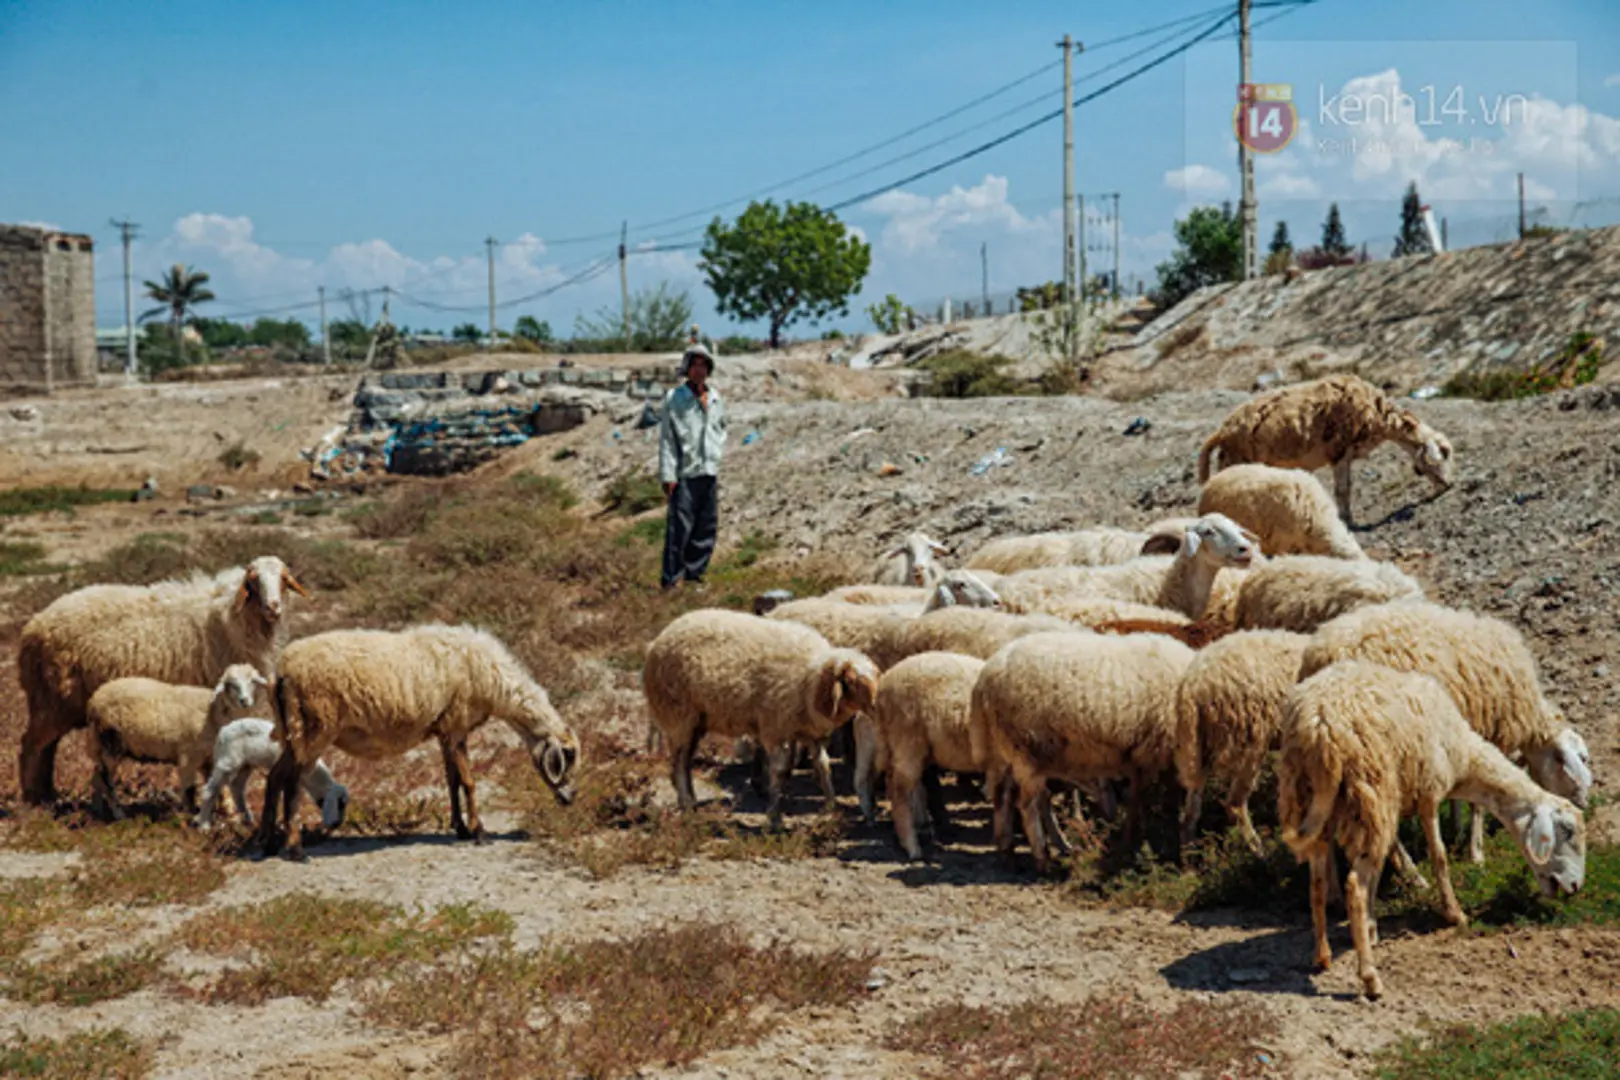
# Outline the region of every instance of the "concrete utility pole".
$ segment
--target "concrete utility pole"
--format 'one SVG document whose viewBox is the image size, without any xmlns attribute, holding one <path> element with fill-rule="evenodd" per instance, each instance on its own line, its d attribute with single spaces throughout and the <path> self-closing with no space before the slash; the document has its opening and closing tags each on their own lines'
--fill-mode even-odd
<svg viewBox="0 0 1620 1080">
<path fill-rule="evenodd" d="M 627 221 L 621 221 L 621 240 L 618 248 L 619 268 L 621 284 L 622 331 L 624 351 L 631 352 L 630 329 L 630 306 L 627 279 Z"/>
<path fill-rule="evenodd" d="M 1524 174 L 1520 171 L 1517 175 L 1518 207 L 1518 235 L 1521 240 L 1525 237 L 1526 229 Z"/>
<path fill-rule="evenodd" d="M 1119 205 L 1120 193 L 1111 193 L 1113 221 L 1113 256 L 1112 299 L 1117 303 L 1120 297 L 1120 228 Z"/>
<path fill-rule="evenodd" d="M 1076 236 L 1074 176 L 1073 76 L 1072 65 L 1073 41 L 1068 33 L 1058 45 L 1063 51 L 1063 226 L 1064 231 L 1063 268 L 1064 302 L 1072 306 L 1077 294 L 1075 278 Z"/>
<path fill-rule="evenodd" d="M 1077 238 L 1078 264 L 1076 272 L 1078 284 L 1078 294 L 1083 311 L 1087 288 L 1086 227 L 1084 194 L 1077 195 Z"/>
<path fill-rule="evenodd" d="M 988 282 L 987 242 L 981 242 L 981 297 L 984 309 L 984 315 L 989 316 L 991 313 Z"/>
<path fill-rule="evenodd" d="M 123 249 L 123 269 L 126 333 L 126 376 L 133 378 L 137 375 L 137 352 L 133 310 L 133 282 L 131 268 L 131 244 L 139 225 L 127 220 L 120 221 L 115 220 L 111 223 L 120 229 Z"/>
<path fill-rule="evenodd" d="M 1240 222 L 1242 230 L 1243 256 L 1243 278 L 1247 280 L 1257 277 L 1257 210 L 1254 187 L 1254 164 L 1252 152 L 1241 139 L 1239 145 L 1239 160 L 1242 185 L 1240 207 Z M 1251 0 L 1239 0 L 1240 82 L 1245 88 L 1251 84 L 1251 41 L 1250 22 Z"/>
<path fill-rule="evenodd" d="M 318 287 L 318 293 L 320 308 L 320 324 L 324 361 L 327 366 L 331 364 L 331 352 L 326 309 L 326 291 L 324 285 Z"/>
<path fill-rule="evenodd" d="M 494 253 L 497 242 L 492 236 L 488 236 L 485 241 L 487 252 L 488 267 L 489 321 L 488 325 L 489 343 L 488 349 L 494 349 L 496 326 L 496 293 L 495 280 Z"/>
</svg>

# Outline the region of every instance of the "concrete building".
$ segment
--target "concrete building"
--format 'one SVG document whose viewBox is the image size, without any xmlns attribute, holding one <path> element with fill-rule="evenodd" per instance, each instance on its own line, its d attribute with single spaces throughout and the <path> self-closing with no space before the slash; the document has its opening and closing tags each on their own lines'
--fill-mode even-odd
<svg viewBox="0 0 1620 1080">
<path fill-rule="evenodd" d="M 94 382 L 97 369 L 94 299 L 93 242 L 89 236 L 24 226 L 0 225 L 0 385 L 51 391 L 57 387 Z"/>
</svg>

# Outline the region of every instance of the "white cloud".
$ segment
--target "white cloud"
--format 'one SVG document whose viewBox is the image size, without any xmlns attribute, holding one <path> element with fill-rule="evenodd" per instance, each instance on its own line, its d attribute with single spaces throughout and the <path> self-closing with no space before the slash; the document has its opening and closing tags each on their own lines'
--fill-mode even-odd
<svg viewBox="0 0 1620 1080">
<path fill-rule="evenodd" d="M 1256 182 L 1256 198 L 1291 200 L 1319 198 L 1322 194 L 1321 186 L 1314 178 L 1295 172 L 1281 171 Z"/>
<path fill-rule="evenodd" d="M 913 254 L 937 247 L 950 233 L 971 229 L 981 233 L 987 229 L 1018 232 L 1037 227 L 1037 222 L 1022 215 L 1008 199 L 1008 181 L 1004 176 L 987 175 L 980 184 L 966 189 L 956 185 L 946 193 L 932 198 L 902 191 L 891 191 L 868 201 L 861 209 L 889 218 L 881 233 L 882 244 L 901 252 Z"/>
<path fill-rule="evenodd" d="M 14 223 L 17 225 L 23 227 L 56 232 L 63 231 L 61 226 L 53 222 L 30 220 L 25 220 Z"/>
<path fill-rule="evenodd" d="M 1185 199 L 1194 200 L 1222 195 L 1231 190 L 1232 182 L 1225 174 L 1211 167 L 1194 163 L 1181 168 L 1169 170 L 1164 174 L 1163 183 L 1166 188 L 1184 193 Z"/>
</svg>

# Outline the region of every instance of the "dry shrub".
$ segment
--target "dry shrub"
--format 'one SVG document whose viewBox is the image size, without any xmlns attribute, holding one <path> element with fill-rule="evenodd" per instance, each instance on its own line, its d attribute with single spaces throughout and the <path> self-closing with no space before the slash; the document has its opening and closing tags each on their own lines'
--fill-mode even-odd
<svg viewBox="0 0 1620 1080">
<path fill-rule="evenodd" d="M 151 1074 L 153 1067 L 153 1048 L 120 1029 L 97 1029 L 60 1038 L 30 1038 L 19 1033 L 0 1045 L 0 1077 L 31 1077 L 35 1080 L 81 1080 L 92 1077 L 102 1080 L 141 1080 Z"/>
<path fill-rule="evenodd" d="M 959 1080 L 996 1080 L 1037 1076 L 1051 1080 L 1175 1080 L 1258 1077 L 1276 1074 L 1274 1053 L 1264 1048 L 1277 1029 L 1274 1018 L 1254 1007 L 1189 1001 L 1166 1013 L 1154 1011 L 1129 994 L 1116 994 L 1072 1004 L 1037 999 L 1005 1010 L 953 1004 L 937 1007 L 909 1020 L 886 1040 L 889 1048 L 942 1058 Z"/>
<path fill-rule="evenodd" d="M 216 852 L 214 838 L 197 832 L 177 818 L 155 821 L 141 816 L 110 824 L 99 823 L 80 810 L 59 818 L 42 811 L 25 811 L 0 825 L 0 847 L 16 850 L 80 853 L 80 861 L 68 874 L 69 893 L 83 906 L 140 907 L 174 903 L 196 903 L 224 885 L 226 860 Z"/>
<path fill-rule="evenodd" d="M 679 1066 L 716 1051 L 757 1041 L 780 1023 L 784 1013 L 805 1007 L 840 1005 L 862 996 L 873 957 L 848 953 L 804 954 L 781 942 L 754 948 L 731 926 L 696 924 L 650 931 L 625 941 L 598 941 L 535 953 L 465 954 L 449 957 L 410 980 L 398 980 L 368 1000 L 369 1015 L 390 1026 L 453 1034 L 451 1072 L 466 1078 L 555 1078 L 627 1076 L 650 1065 Z"/>
<path fill-rule="evenodd" d="M 61 908 L 61 887 L 58 882 L 41 878 L 20 878 L 0 883 L 0 968 L 9 968 L 29 946 L 35 936 L 53 922 Z"/>
<path fill-rule="evenodd" d="M 126 996 L 153 984 L 161 973 L 166 958 L 156 949 L 145 947 L 131 951 L 78 961 L 56 958 L 36 964 L 19 962 L 7 965 L 0 972 L 0 993 L 12 1000 L 34 1004 L 54 1004 L 71 1007 L 81 1007 Z"/>
</svg>

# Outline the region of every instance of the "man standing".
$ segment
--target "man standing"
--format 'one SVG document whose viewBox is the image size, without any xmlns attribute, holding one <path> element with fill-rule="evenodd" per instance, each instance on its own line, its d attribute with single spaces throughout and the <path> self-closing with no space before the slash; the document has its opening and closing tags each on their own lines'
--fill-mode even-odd
<svg viewBox="0 0 1620 1080">
<path fill-rule="evenodd" d="M 689 345 L 681 360 L 680 373 L 686 380 L 665 396 L 660 422 L 659 473 L 669 504 L 661 579 L 663 589 L 673 588 L 682 578 L 701 585 L 717 539 L 717 475 L 726 437 L 726 416 L 719 392 L 707 384 L 715 363 L 712 354 L 701 342 Z"/>
</svg>

